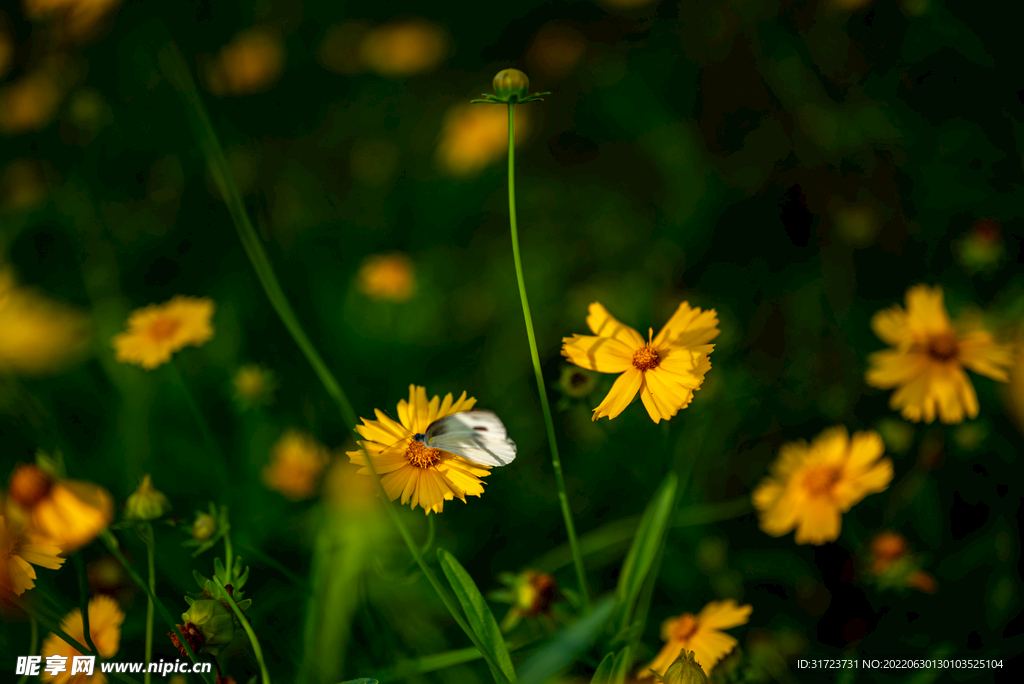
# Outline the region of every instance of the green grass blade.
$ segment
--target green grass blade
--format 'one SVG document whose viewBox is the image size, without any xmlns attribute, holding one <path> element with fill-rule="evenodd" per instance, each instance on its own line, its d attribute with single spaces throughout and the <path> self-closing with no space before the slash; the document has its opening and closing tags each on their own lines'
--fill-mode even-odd
<svg viewBox="0 0 1024 684">
<path fill-rule="evenodd" d="M 642 587 L 655 561 L 667 531 L 675 501 L 678 479 L 675 473 L 669 473 L 647 507 L 644 513 L 634 539 L 622 567 L 616 592 L 620 613 L 618 628 L 621 634 L 628 629 L 633 618 L 634 607 Z"/>
<path fill-rule="evenodd" d="M 566 668 L 591 646 L 612 615 L 616 607 L 614 598 L 608 597 L 596 603 L 593 611 L 556 634 L 549 643 L 528 659 L 521 668 L 520 684 L 543 684 L 550 678 Z"/>
<path fill-rule="evenodd" d="M 437 555 L 442 569 L 463 609 L 472 628 L 480 640 L 489 651 L 507 678 L 513 683 L 517 682 L 515 671 L 503 636 L 490 608 L 472 578 L 455 557 L 443 549 L 438 549 Z"/>
<path fill-rule="evenodd" d="M 631 664 L 631 648 L 628 646 L 621 650 L 616 657 L 614 670 L 610 684 L 624 684 Z"/>
<path fill-rule="evenodd" d="M 590 684 L 612 684 L 616 660 L 616 654 L 612 652 L 605 655 L 601 661 L 591 680 Z"/>
</svg>

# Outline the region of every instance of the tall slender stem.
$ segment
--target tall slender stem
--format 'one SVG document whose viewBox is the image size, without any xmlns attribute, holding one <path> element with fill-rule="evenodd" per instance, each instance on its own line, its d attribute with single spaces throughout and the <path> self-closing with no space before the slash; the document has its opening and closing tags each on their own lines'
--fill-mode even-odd
<svg viewBox="0 0 1024 684">
<path fill-rule="evenodd" d="M 263 684 L 271 684 L 271 682 L 259 642 L 247 619 L 219 578 L 214 574 L 213 579 L 217 586 L 235 614 L 241 624 L 249 639 L 255 656 L 260 667 Z"/>
<path fill-rule="evenodd" d="M 147 550 L 148 579 L 150 594 L 155 595 L 155 542 L 154 531 L 151 523 L 145 522 L 145 539 Z M 146 631 L 145 642 L 145 660 L 147 664 L 152 661 L 153 629 L 155 607 L 152 597 L 147 597 Z M 144 684 L 150 684 L 151 676 L 148 667 L 144 675 Z"/>
<path fill-rule="evenodd" d="M 542 372 L 524 278 L 519 244 L 516 213 L 514 170 L 514 103 L 510 102 L 508 106 L 508 128 L 509 132 L 508 155 L 508 194 L 511 237 L 516 274 L 535 376 L 546 428 L 560 504 L 576 571 L 581 596 L 588 610 L 591 604 L 583 560 L 568 499 L 555 433 L 554 425 Z"/>
<path fill-rule="evenodd" d="M 30 633 L 30 643 L 28 655 L 32 656 L 35 655 L 38 649 L 38 622 L 33 614 L 29 614 L 31 632 Z M 30 675 L 26 673 L 18 680 L 17 684 L 26 684 Z"/>
<path fill-rule="evenodd" d="M 81 552 L 74 554 L 75 562 L 78 578 L 81 614 L 82 614 L 84 640 L 92 653 L 99 655 L 91 636 L 91 632 L 88 607 L 89 601 L 89 596 L 86 572 Z"/>
<path fill-rule="evenodd" d="M 179 387 L 188 407 L 196 422 L 206 449 L 221 482 L 226 485 L 229 480 L 226 457 L 215 438 L 207 420 L 203 414 L 186 382 L 176 361 L 172 359 L 168 366 L 175 382 Z"/>
<path fill-rule="evenodd" d="M 221 146 L 200 98 L 187 66 L 176 46 L 171 42 L 159 55 L 160 64 L 185 101 L 192 116 L 196 137 L 202 146 L 215 182 L 225 200 L 242 245 L 270 302 L 284 325 L 312 367 L 327 392 L 335 402 L 349 431 L 359 440 L 355 429 L 358 419 L 354 409 L 340 385 L 305 333 L 278 280 L 260 239 L 253 227 L 232 176 Z M 500 680 L 499 684 L 510 684 L 497 663 L 467 623 L 452 598 L 426 563 L 419 549 L 384 489 L 371 457 L 364 448 L 363 452 L 387 512 L 423 573 L 457 623 L 488 662 Z"/>
</svg>

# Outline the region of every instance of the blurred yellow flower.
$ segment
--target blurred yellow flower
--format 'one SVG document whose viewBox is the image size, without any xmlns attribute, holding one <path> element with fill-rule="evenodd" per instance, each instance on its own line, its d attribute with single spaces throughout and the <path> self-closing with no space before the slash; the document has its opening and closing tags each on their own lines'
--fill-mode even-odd
<svg viewBox="0 0 1024 684">
<path fill-rule="evenodd" d="M 51 17 L 61 19 L 63 27 L 70 36 L 77 38 L 87 37 L 98 24 L 124 0 L 23 0 L 25 15 L 29 18 L 35 20 Z"/>
<path fill-rule="evenodd" d="M 466 104 L 453 106 L 446 115 L 440 140 L 436 152 L 438 164 L 447 173 L 458 176 L 472 175 L 506 156 L 508 145 L 508 117 L 507 108 L 502 106 L 483 106 Z M 523 107 L 516 107 L 515 114 L 516 146 L 519 146 L 532 127 Z"/>
<path fill-rule="evenodd" d="M 423 19 L 414 18 L 387 23 L 369 30 L 362 38 L 358 51 L 360 60 L 368 69 L 382 76 L 395 77 L 409 76 L 429 72 L 436 68 L 447 55 L 448 39 L 444 29 L 438 25 Z"/>
<path fill-rule="evenodd" d="M 489 473 L 490 468 L 473 464 L 458 456 L 441 450 L 430 448 L 412 439 L 413 435 L 423 433 L 431 423 L 443 417 L 471 409 L 476 403 L 475 398 L 467 398 L 465 391 L 454 403 L 452 394 L 447 394 L 442 402 L 437 395 L 428 401 L 425 387 L 409 385 L 409 401 L 403 400 L 398 402 L 397 412 L 399 423 L 379 410 L 375 410 L 377 421 L 364 420 L 356 429 L 364 439 L 358 442 L 373 460 L 375 469 L 389 498 L 394 500 L 400 497 L 403 505 L 408 502 L 412 508 L 420 506 L 427 512 L 442 513 L 444 501 L 458 498 L 465 503 L 467 495 L 480 496 L 484 490 L 481 478 Z M 362 450 L 346 452 L 352 462 L 364 466 L 359 473 L 371 474 Z"/>
<path fill-rule="evenodd" d="M 416 293 L 416 281 L 411 259 L 407 255 L 400 253 L 374 254 L 366 258 L 360 266 L 356 279 L 358 289 L 370 299 L 391 301 L 400 303 L 407 301 Z"/>
<path fill-rule="evenodd" d="M 51 121 L 62 95 L 61 90 L 47 71 L 39 70 L 28 74 L 0 89 L 0 132 L 8 134 L 17 134 L 41 129 Z"/>
<path fill-rule="evenodd" d="M 526 59 L 531 71 L 555 79 L 562 79 L 569 75 L 584 56 L 587 46 L 586 41 L 580 33 L 571 28 L 554 24 L 549 24 L 542 27 L 535 36 L 526 54 Z"/>
<path fill-rule="evenodd" d="M 92 483 L 54 478 L 37 465 L 25 463 L 15 468 L 9 484 L 9 503 L 18 507 L 10 512 L 27 518 L 29 531 L 51 540 L 66 552 L 74 551 L 90 542 L 109 525 L 113 518 L 114 508 L 112 498 L 106 490 Z"/>
<path fill-rule="evenodd" d="M 0 588 L 8 590 L 19 596 L 28 590 L 33 588 L 36 575 L 33 565 L 50 569 L 59 569 L 66 560 L 58 555 L 62 553 L 61 547 L 27 529 L 23 525 L 7 520 L 0 514 L 0 560 L 5 566 L 0 572 Z"/>
<path fill-rule="evenodd" d="M 639 391 L 644 405 L 654 423 L 673 417 L 679 410 L 689 405 L 711 367 L 709 356 L 715 346 L 710 343 L 719 333 L 717 315 L 714 309 L 703 312 L 683 301 L 656 337 L 650 328 L 647 343 L 637 331 L 617 321 L 600 303 L 594 302 L 589 306 L 588 325 L 595 336 L 574 335 L 563 339 L 562 354 L 573 364 L 603 373 L 620 373 L 607 396 L 594 410 L 593 421 L 604 416 L 614 419 L 629 405 Z"/>
<path fill-rule="evenodd" d="M 329 455 L 327 449 L 310 436 L 295 430 L 289 430 L 272 446 L 270 462 L 264 466 L 261 476 L 264 484 L 267 488 L 276 491 L 292 501 L 297 501 L 315 496 L 318 480 L 329 460 Z"/>
<path fill-rule="evenodd" d="M 974 418 L 980 412 L 977 396 L 964 367 L 1004 383 L 1008 381 L 1006 370 L 1014 361 L 1010 346 L 997 344 L 991 334 L 982 328 L 978 320 L 966 320 L 953 325 L 945 308 L 941 288 L 917 284 L 906 292 L 906 310 L 897 305 L 876 313 L 870 323 L 877 337 L 895 348 L 872 353 L 865 379 L 870 386 L 883 389 L 899 388 L 891 396 L 890 407 L 901 410 L 902 416 L 909 420 L 931 423 L 937 415 L 943 423 L 960 423 L 967 416 Z"/>
<path fill-rule="evenodd" d="M 10 270 L 0 266 L 0 369 L 9 369 L 21 374 L 43 374 L 60 370 L 86 352 L 90 336 L 90 325 L 86 316 L 71 308 L 53 301 L 31 289 L 18 286 Z"/>
<path fill-rule="evenodd" d="M 269 30 L 254 28 L 239 33 L 227 44 L 223 46 L 217 55 L 207 66 L 207 80 L 210 91 L 216 95 L 246 95 L 266 91 L 275 84 L 283 70 L 285 55 L 283 42 L 277 33 Z"/>
<path fill-rule="evenodd" d="M 375 484 L 371 478 L 359 476 L 357 468 L 349 461 L 337 458 L 332 461 L 325 475 L 322 490 L 322 494 L 325 501 L 336 508 L 350 512 L 365 512 L 370 509 L 379 508 L 379 501 Z"/>
<path fill-rule="evenodd" d="M 244 408 L 270 404 L 273 400 L 273 394 L 277 386 L 273 372 L 257 364 L 247 364 L 238 369 L 233 377 L 232 382 L 236 401 Z"/>
<path fill-rule="evenodd" d="M 662 622 L 661 639 L 667 642 L 651 663 L 637 675 L 640 679 L 652 677 L 651 669 L 662 676 L 684 649 L 694 652 L 696 661 L 708 675 L 715 665 L 738 644 L 736 639 L 722 631 L 748 622 L 752 609 L 751 605 L 740 606 L 733 600 L 709 602 L 696 616 L 689 612 Z"/>
<path fill-rule="evenodd" d="M 819 545 L 837 539 L 841 525 L 841 515 L 869 494 L 885 491 L 893 477 L 893 464 L 889 458 L 883 458 L 884 446 L 880 436 L 874 431 L 859 432 L 850 437 L 845 427 L 837 426 L 823 431 L 811 444 L 801 441 L 783 445 L 768 477 L 764 478 L 753 492 L 753 504 L 759 512 L 761 530 L 772 536 L 782 536 L 796 528 L 795 543 Z"/>
<path fill-rule="evenodd" d="M 120 647 L 121 628 L 125 615 L 115 600 L 108 596 L 100 595 L 90 599 L 88 606 L 88 614 L 90 626 L 90 635 L 100 657 L 108 659 L 115 655 Z M 62 656 L 67 658 L 67 669 L 56 675 L 46 673 L 45 668 L 40 676 L 42 681 L 58 684 L 104 684 L 107 680 L 97 664 L 92 675 L 86 675 L 82 673 L 72 674 L 71 659 L 82 654 L 53 633 L 45 638 L 40 652 L 45 656 Z M 85 644 L 84 630 L 81 609 L 74 609 L 61 622 L 61 629 L 69 636 L 80 644 Z"/>
<path fill-rule="evenodd" d="M 149 305 L 132 312 L 128 318 L 126 331 L 118 334 L 112 340 L 118 361 L 138 365 L 149 371 L 170 360 L 173 354 L 187 345 L 200 347 L 213 337 L 211 318 L 215 308 L 214 302 L 207 298 L 199 298 L 177 295 L 166 303 Z"/>
</svg>

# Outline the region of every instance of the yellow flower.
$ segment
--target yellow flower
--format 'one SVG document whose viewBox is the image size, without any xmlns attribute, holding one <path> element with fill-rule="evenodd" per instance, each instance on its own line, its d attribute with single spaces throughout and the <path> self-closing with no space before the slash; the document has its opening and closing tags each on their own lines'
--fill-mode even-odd
<svg viewBox="0 0 1024 684">
<path fill-rule="evenodd" d="M 885 491 L 893 477 L 893 464 L 889 458 L 883 458 L 884 446 L 880 436 L 874 431 L 859 432 L 850 437 L 845 427 L 839 426 L 824 430 L 811 444 L 801 441 L 783 445 L 768 477 L 761 482 L 753 493 L 753 504 L 760 513 L 760 529 L 772 536 L 781 536 L 796 528 L 795 543 L 819 545 L 837 539 L 841 525 L 841 515 L 869 494 Z"/>
<path fill-rule="evenodd" d="M 377 497 L 376 487 L 372 479 L 358 476 L 358 472 L 351 462 L 338 458 L 333 460 L 324 477 L 322 492 L 324 500 L 333 507 L 344 512 L 363 514 L 380 509 L 380 501 Z"/>
<path fill-rule="evenodd" d="M 71 37 L 80 38 L 86 37 L 93 33 L 93 29 L 124 0 L 23 0 L 26 16 L 32 19 L 37 19 L 50 16 L 60 16 L 62 20 L 61 28 Z"/>
<path fill-rule="evenodd" d="M 282 72 L 285 55 L 284 47 L 279 35 L 271 31 L 257 28 L 240 32 L 229 43 L 222 47 L 215 59 L 207 67 L 207 77 L 210 90 L 216 95 L 244 95 L 262 92 L 274 85 Z"/>
<path fill-rule="evenodd" d="M 710 342 L 719 334 L 717 314 L 713 309 L 703 312 L 683 301 L 657 336 L 653 336 L 653 329 L 649 329 L 649 338 L 646 343 L 637 331 L 619 322 L 598 302 L 590 304 L 587 323 L 595 336 L 574 335 L 563 339 L 562 354 L 571 362 L 581 367 L 606 373 L 621 373 L 604 400 L 594 409 L 593 420 L 603 417 L 615 418 L 627 407 L 639 391 L 644 405 L 654 423 L 673 417 L 679 410 L 688 406 L 711 366 L 709 356 L 714 347 Z"/>
<path fill-rule="evenodd" d="M 964 367 L 1004 383 L 1008 380 L 1006 369 L 1013 364 L 1013 353 L 1009 346 L 997 344 L 990 333 L 981 328 L 980 321 L 968 320 L 955 325 L 950 320 L 945 307 L 941 288 L 918 284 L 906 292 L 906 311 L 897 304 L 875 314 L 870 324 L 876 335 L 895 348 L 872 353 L 866 378 L 868 385 L 883 389 L 900 388 L 891 396 L 890 407 L 901 410 L 903 418 L 931 423 L 937 415 L 943 423 L 959 423 L 967 416 L 975 418 L 979 411 L 977 395 Z"/>
<path fill-rule="evenodd" d="M 294 430 L 289 430 L 272 446 L 271 461 L 262 469 L 262 482 L 270 489 L 280 493 L 291 501 L 297 501 L 310 498 L 316 493 L 318 478 L 327 464 L 329 457 L 327 449 L 310 436 Z"/>
<path fill-rule="evenodd" d="M 507 152 L 508 142 L 508 114 L 505 106 L 456 105 L 446 115 L 440 142 L 436 151 L 438 163 L 444 171 L 457 176 L 473 175 L 496 161 L 502 159 Z M 516 107 L 515 114 L 516 145 L 520 144 L 530 130 L 530 123 L 523 107 Z"/>
<path fill-rule="evenodd" d="M 58 556 L 62 552 L 61 548 L 52 542 L 26 529 L 21 525 L 8 521 L 0 514 L 0 561 L 5 567 L 0 573 L 0 586 L 19 596 L 33 587 L 36 576 L 33 565 L 58 570 L 66 560 Z"/>
<path fill-rule="evenodd" d="M 276 382 L 273 372 L 256 364 L 248 364 L 240 368 L 235 374 L 232 381 L 236 400 L 243 408 L 248 408 L 272 403 Z"/>
<path fill-rule="evenodd" d="M 90 626 L 90 635 L 100 657 L 109 659 L 118 652 L 121 633 L 121 625 L 125 616 L 115 600 L 105 595 L 99 595 L 90 600 L 88 607 L 88 614 Z M 97 664 L 94 669 L 94 674 L 90 676 L 81 673 L 72 675 L 71 670 L 72 657 L 83 655 L 56 635 L 50 634 L 45 639 L 40 652 L 44 656 L 64 656 L 67 660 L 66 670 L 56 675 L 48 674 L 44 670 L 40 676 L 40 680 L 57 684 L 104 684 L 107 680 Z M 80 644 L 85 644 L 84 631 L 81 610 L 77 608 L 64 617 L 60 628 L 69 636 Z"/>
<path fill-rule="evenodd" d="M 112 338 L 117 360 L 138 365 L 148 370 L 153 369 L 170 360 L 172 354 L 187 345 L 201 346 L 214 336 L 210 320 L 215 307 L 213 300 L 177 295 L 164 304 L 154 304 L 133 311 L 128 319 L 126 331 Z"/>
<path fill-rule="evenodd" d="M 694 652 L 696 661 L 708 675 L 714 666 L 738 644 L 737 640 L 721 630 L 747 624 L 753 607 L 749 605 L 740 606 L 732 600 L 710 602 L 696 616 L 686 613 L 662 622 L 661 638 L 667 642 L 651 663 L 638 674 L 638 678 L 652 677 L 651 670 L 662 676 L 684 649 Z"/>
<path fill-rule="evenodd" d="M 410 19 L 385 24 L 369 31 L 359 44 L 359 57 L 362 63 L 372 71 L 383 76 L 394 77 L 409 76 L 428 72 L 437 67 L 448 52 L 448 37 L 440 26 L 422 19 Z"/>
<path fill-rule="evenodd" d="M 17 134 L 41 129 L 49 123 L 62 97 L 62 92 L 52 76 L 45 71 L 39 70 L 28 74 L 5 86 L 0 92 L 0 131 L 7 134 Z"/>
<path fill-rule="evenodd" d="M 406 255 L 398 253 L 371 255 L 364 260 L 358 271 L 356 280 L 358 289 L 370 299 L 391 301 L 399 303 L 408 301 L 416 291 L 416 282 L 411 260 Z"/>
<path fill-rule="evenodd" d="M 479 479 L 489 473 L 490 468 L 477 465 L 448 452 L 430 448 L 412 439 L 413 435 L 424 433 L 431 423 L 443 417 L 471 409 L 476 403 L 475 398 L 467 398 L 465 391 L 454 403 L 451 394 L 446 395 L 442 403 L 437 395 L 428 401 L 425 387 L 410 385 L 408 402 L 404 399 L 398 402 L 397 414 L 400 422 L 394 420 L 379 410 L 375 410 L 376 421 L 364 420 L 356 429 L 365 440 L 358 442 L 373 460 L 374 467 L 389 498 L 395 501 L 400 495 L 402 504 L 410 503 L 411 507 L 421 506 L 427 512 L 442 513 L 444 501 L 458 498 L 466 503 L 465 495 L 480 496 L 483 492 L 483 482 Z M 362 450 L 346 452 L 352 463 L 365 466 L 358 471 L 364 474 L 371 474 Z"/>
<path fill-rule="evenodd" d="M 90 327 L 88 318 L 76 310 L 53 301 L 31 289 L 17 286 L 10 271 L 0 266 L 0 369 L 7 368 L 22 374 L 44 374 L 60 370 L 79 357 L 86 350 L 90 336 Z"/>
<path fill-rule="evenodd" d="M 113 519 L 113 500 L 106 490 L 92 483 L 54 478 L 34 464 L 18 466 L 13 472 L 9 486 L 10 503 L 15 504 L 18 512 L 27 516 L 30 531 L 52 540 L 66 552 L 71 552 L 92 541 Z"/>
</svg>

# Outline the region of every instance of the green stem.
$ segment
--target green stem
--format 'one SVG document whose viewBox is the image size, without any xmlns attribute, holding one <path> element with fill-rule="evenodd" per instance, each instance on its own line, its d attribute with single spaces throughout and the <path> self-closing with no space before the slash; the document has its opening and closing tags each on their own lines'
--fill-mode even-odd
<svg viewBox="0 0 1024 684">
<path fill-rule="evenodd" d="M 145 522 L 145 539 L 147 550 L 147 558 L 148 576 L 150 593 L 155 595 L 155 542 L 154 531 L 151 523 Z M 155 606 L 152 597 L 147 597 L 146 631 L 145 642 L 145 663 L 152 662 L 153 628 Z M 151 674 L 147 668 L 144 677 L 144 684 L 150 684 Z"/>
<path fill-rule="evenodd" d="M 226 458 L 214 436 L 208 422 L 203 414 L 186 382 L 176 361 L 172 359 L 168 365 L 174 381 L 179 387 L 187 405 L 197 424 L 209 457 L 214 462 L 220 481 L 225 484 L 228 482 L 227 462 Z"/>
<path fill-rule="evenodd" d="M 159 54 L 159 61 L 165 73 L 176 87 L 188 106 L 188 110 L 194 117 L 195 134 L 205 153 L 213 178 L 226 202 L 240 240 L 263 288 L 278 316 L 312 367 L 327 392 L 336 403 L 347 427 L 358 440 L 360 436 L 354 431 L 359 419 L 341 387 L 305 333 L 280 285 L 258 235 L 250 221 L 218 139 L 203 105 L 189 71 L 177 47 L 172 42 Z M 501 677 L 501 684 L 509 684 L 496 662 L 466 622 L 450 596 L 424 561 L 423 557 L 383 487 L 372 460 L 364 449 L 364 456 L 377 485 L 379 494 L 386 510 L 420 568 L 454 619 Z"/>
<path fill-rule="evenodd" d="M 426 540 L 421 548 L 421 554 L 426 555 L 433 543 L 435 538 L 435 522 L 434 517 L 427 515 L 428 531 L 427 538 Z"/>
<path fill-rule="evenodd" d="M 230 536 L 230 526 L 226 529 L 223 535 L 225 546 L 225 576 L 230 580 L 232 577 L 232 567 L 233 551 Z"/>
<path fill-rule="evenodd" d="M 30 644 L 28 654 L 29 656 L 36 655 L 38 648 L 38 622 L 33 614 L 29 614 L 30 624 Z M 30 676 L 26 673 L 18 680 L 17 684 L 26 684 Z"/>
<path fill-rule="evenodd" d="M 272 684 L 269 675 L 258 640 L 245 616 L 219 578 L 214 574 L 213 579 L 217 586 L 235 614 L 246 633 L 250 641 L 256 658 L 260 667 L 263 684 Z"/>
<path fill-rule="evenodd" d="M 78 577 L 80 606 L 83 624 L 83 635 L 90 652 L 98 655 L 98 651 L 93 642 L 91 635 L 88 606 L 89 602 L 89 596 L 86 571 L 81 553 L 75 553 L 74 558 Z"/>
<path fill-rule="evenodd" d="M 104 530 L 101 534 L 101 538 L 108 549 L 122 565 L 133 581 L 144 591 L 160 613 L 161 617 L 178 638 L 187 656 L 193 663 L 198 662 L 198 658 L 187 642 L 172 616 L 147 583 L 136 572 L 121 552 L 116 537 L 108 530 Z M 209 677 L 209 674 L 204 672 L 200 674 L 208 684 L 214 684 Z"/>
<path fill-rule="evenodd" d="M 516 213 L 514 171 L 514 103 L 509 102 L 508 107 L 508 198 L 512 246 L 517 280 L 537 386 L 543 412 L 560 504 L 577 575 L 580 594 L 588 611 L 591 607 L 588 587 L 583 560 L 568 499 L 555 433 L 554 424 L 545 387 L 524 278 L 519 244 Z"/>
</svg>

